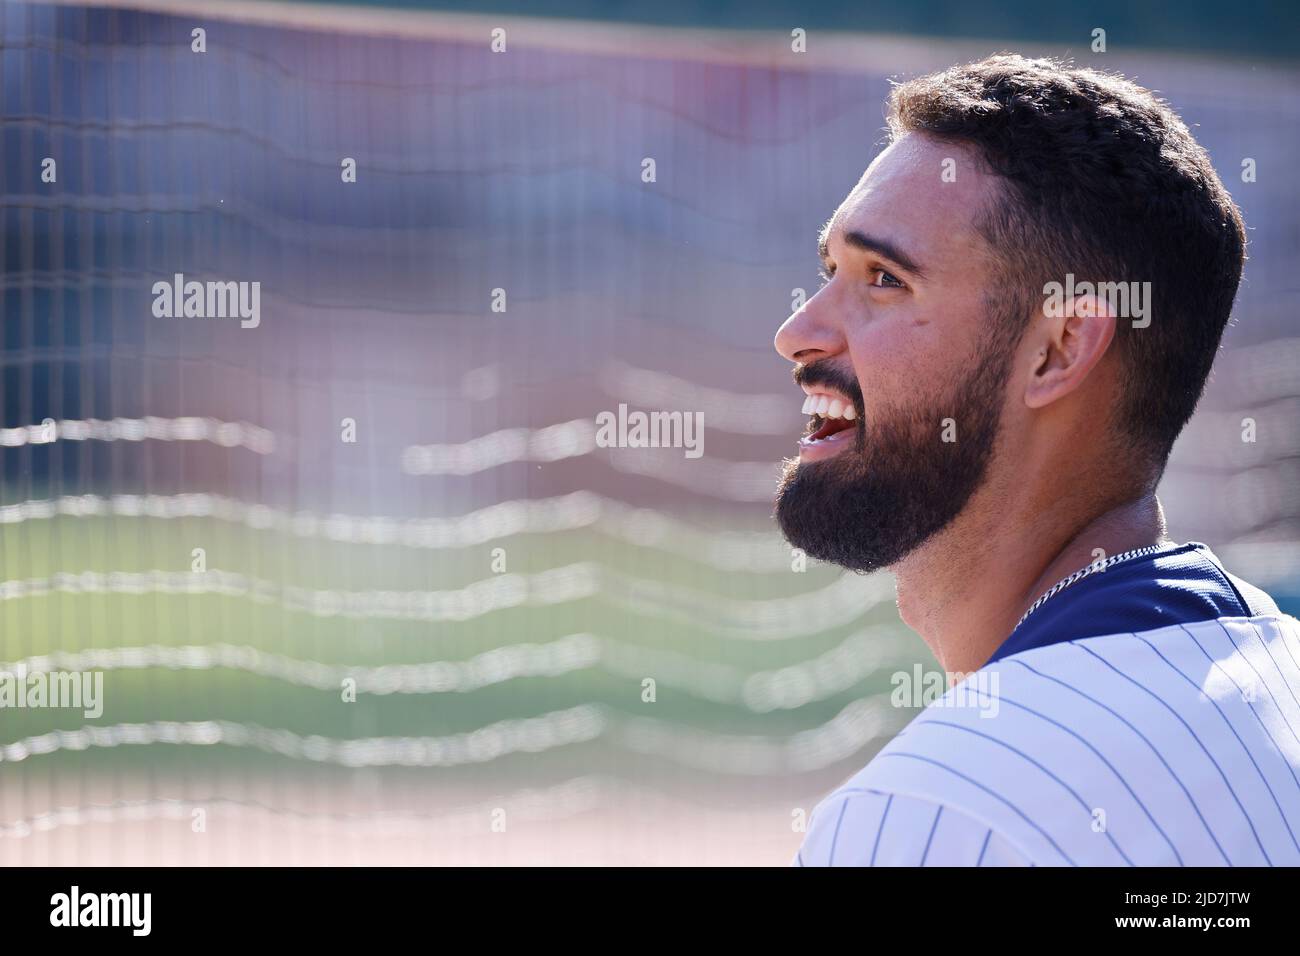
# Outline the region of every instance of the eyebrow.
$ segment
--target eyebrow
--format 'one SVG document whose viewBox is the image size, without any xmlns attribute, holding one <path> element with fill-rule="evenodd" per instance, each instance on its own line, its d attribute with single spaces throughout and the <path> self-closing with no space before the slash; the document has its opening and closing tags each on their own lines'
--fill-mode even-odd
<svg viewBox="0 0 1300 956">
<path fill-rule="evenodd" d="M 894 244 L 884 239 L 873 237 L 859 231 L 853 230 L 843 233 L 843 239 L 846 244 L 862 251 L 873 252 L 899 265 L 906 271 L 919 278 L 925 278 L 926 274 L 922 267 L 909 255 Z M 818 245 L 818 254 L 822 260 L 829 258 L 828 242 L 830 229 L 826 229 L 819 234 Z"/>
</svg>

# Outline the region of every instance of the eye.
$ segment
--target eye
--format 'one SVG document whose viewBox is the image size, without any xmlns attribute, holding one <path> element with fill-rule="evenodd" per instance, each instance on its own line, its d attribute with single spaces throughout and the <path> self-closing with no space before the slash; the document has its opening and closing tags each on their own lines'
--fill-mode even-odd
<svg viewBox="0 0 1300 956">
<path fill-rule="evenodd" d="M 834 275 L 835 269 L 832 265 L 829 269 L 824 265 L 819 268 L 819 276 L 823 284 L 828 283 Z"/>
<path fill-rule="evenodd" d="M 905 288 L 904 283 L 887 271 L 880 269 L 873 270 L 877 279 L 870 284 L 879 288 Z"/>
</svg>

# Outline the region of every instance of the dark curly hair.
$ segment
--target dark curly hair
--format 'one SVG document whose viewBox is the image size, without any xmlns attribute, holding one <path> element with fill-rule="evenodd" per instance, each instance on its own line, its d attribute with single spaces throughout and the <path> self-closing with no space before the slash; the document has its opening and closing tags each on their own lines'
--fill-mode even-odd
<svg viewBox="0 0 1300 956">
<path fill-rule="evenodd" d="M 1002 263 L 1001 280 L 1013 300 L 1000 299 L 995 313 L 1016 324 L 1004 341 L 1016 342 L 1043 303 L 1043 286 L 1073 273 L 1079 282 L 1150 282 L 1150 325 L 1140 329 L 1120 320 L 1115 343 L 1124 364 L 1123 389 L 1111 412 L 1123 445 L 1160 473 L 1175 439 L 1197 406 L 1229 316 L 1245 260 L 1245 235 L 1240 214 L 1200 145 L 1166 102 L 1125 78 L 1052 60 L 1002 54 L 895 85 L 887 117 L 893 138 L 915 131 L 972 147 L 990 171 L 1003 179 L 1002 200 L 981 212 L 976 225 Z"/>
</svg>

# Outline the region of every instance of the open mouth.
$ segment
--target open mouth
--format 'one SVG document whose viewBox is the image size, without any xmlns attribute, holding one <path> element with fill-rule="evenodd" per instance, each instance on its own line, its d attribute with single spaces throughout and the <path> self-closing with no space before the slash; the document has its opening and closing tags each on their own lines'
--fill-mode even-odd
<svg viewBox="0 0 1300 956">
<path fill-rule="evenodd" d="M 800 441 L 801 459 L 821 458 L 838 452 L 853 443 L 858 422 L 858 414 L 852 402 L 839 395 L 810 389 L 802 409 L 804 413 L 811 415 L 807 432 Z"/>
</svg>

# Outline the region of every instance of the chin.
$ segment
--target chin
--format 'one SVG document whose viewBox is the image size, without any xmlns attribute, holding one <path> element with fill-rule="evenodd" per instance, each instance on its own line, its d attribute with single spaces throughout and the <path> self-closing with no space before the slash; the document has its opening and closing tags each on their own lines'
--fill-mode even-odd
<svg viewBox="0 0 1300 956">
<path fill-rule="evenodd" d="M 864 574 L 897 566 L 958 517 L 979 482 L 980 467 L 951 481 L 943 471 L 929 473 L 921 469 L 889 469 L 847 453 L 825 461 L 788 463 L 779 486 L 774 516 L 788 542 L 813 558 Z"/>
<path fill-rule="evenodd" d="M 778 491 L 774 516 L 787 541 L 810 557 L 861 573 L 867 573 L 886 568 L 905 555 L 890 544 L 888 531 L 881 520 L 886 511 L 873 501 L 874 495 L 845 474 L 847 460 L 809 461 L 788 462 Z"/>
</svg>

